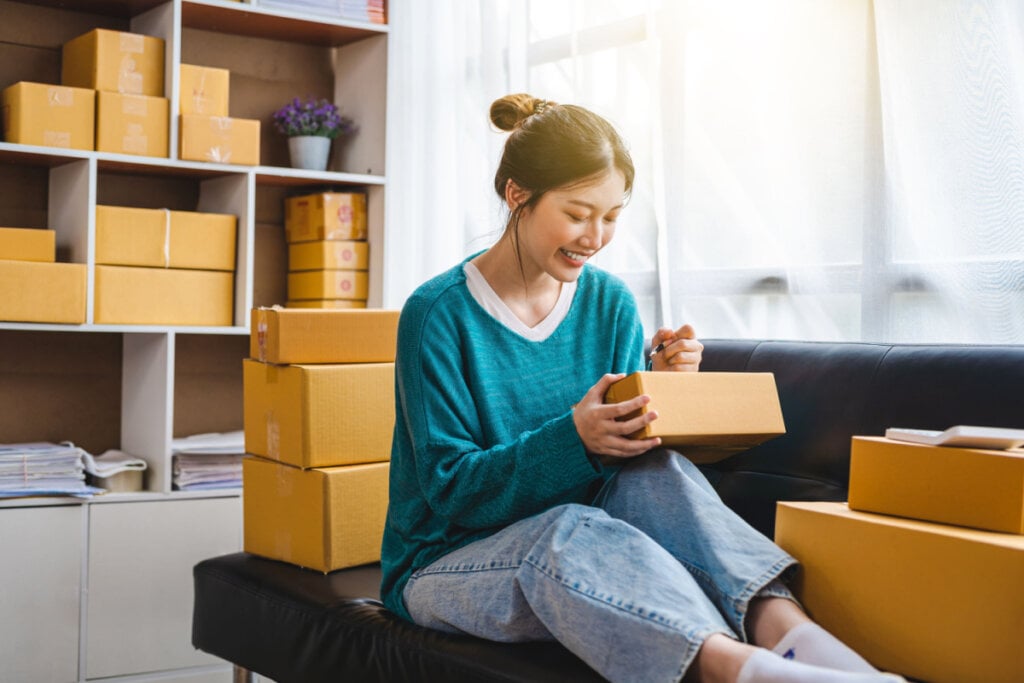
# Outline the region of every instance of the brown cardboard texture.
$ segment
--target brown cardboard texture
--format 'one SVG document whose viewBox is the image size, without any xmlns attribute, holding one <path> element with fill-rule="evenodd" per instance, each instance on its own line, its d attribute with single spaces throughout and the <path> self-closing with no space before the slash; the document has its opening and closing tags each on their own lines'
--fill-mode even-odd
<svg viewBox="0 0 1024 683">
<path fill-rule="evenodd" d="M 256 120 L 191 114 L 183 114 L 180 118 L 180 159 L 230 164 L 249 165 L 258 165 L 260 158 L 260 121 Z"/>
<path fill-rule="evenodd" d="M 233 296 L 233 272 L 114 266 L 97 265 L 95 269 L 95 322 L 105 324 L 232 326 Z"/>
<path fill-rule="evenodd" d="M 96 132 L 96 151 L 156 157 L 169 157 L 168 141 L 169 131 L 169 101 L 165 98 L 100 91 L 97 95 Z"/>
<path fill-rule="evenodd" d="M 4 89 L 2 94 L 3 138 L 6 142 L 84 150 L 93 150 L 95 138 L 95 92 L 91 90 L 22 81 Z"/>
<path fill-rule="evenodd" d="M 14 228 L 0 228 L 0 260 L 13 260 L 51 263 L 55 262 L 56 247 L 55 236 L 55 231 L 44 229 Z"/>
<path fill-rule="evenodd" d="M 146 35 L 102 29 L 95 29 L 64 44 L 62 52 L 62 71 L 61 80 L 63 84 L 102 91 L 164 97 L 164 73 L 165 43 L 162 39 Z"/>
<path fill-rule="evenodd" d="M 294 243 L 289 245 L 289 271 L 300 271 L 332 269 L 365 270 L 369 268 L 368 243 L 364 241 L 342 240 L 323 240 L 317 241 Z"/>
<path fill-rule="evenodd" d="M 288 297 L 293 300 L 314 299 L 367 299 L 369 279 L 367 271 L 349 270 L 314 270 L 314 271 L 289 272 L 287 279 Z"/>
<path fill-rule="evenodd" d="M 399 310 L 292 310 L 276 307 L 253 309 L 251 315 L 250 353 L 252 358 L 265 362 L 280 364 L 348 363 L 395 362 Z"/>
<path fill-rule="evenodd" d="M 366 300 L 327 299 L 329 300 L 288 300 L 286 304 L 286 308 L 315 309 L 364 309 L 368 307 Z"/>
<path fill-rule="evenodd" d="M 1024 536 L 982 531 L 854 511 L 842 503 L 778 503 L 775 542 L 801 562 L 794 590 L 812 618 L 879 668 L 933 683 L 998 682 L 1024 681 L 1024 650 L 1020 649 L 1024 611 Z"/>
<path fill-rule="evenodd" d="M 1015 534 L 1024 534 L 1024 451 L 1002 451 L 932 446 L 892 440 L 881 437 L 854 437 L 852 441 L 849 489 L 849 504 L 851 509 Z"/>
<path fill-rule="evenodd" d="M 230 72 L 226 69 L 186 64 L 180 64 L 180 107 L 179 114 L 192 114 L 223 117 L 229 116 L 229 90 Z"/>
<path fill-rule="evenodd" d="M 243 486 L 244 550 L 250 553 L 326 572 L 379 561 L 388 501 L 389 462 L 305 470 L 254 457 L 245 457 L 243 461 Z"/>
<path fill-rule="evenodd" d="M 235 269 L 237 219 L 235 215 L 98 205 L 96 209 L 96 262 L 102 264 L 231 271 Z"/>
<path fill-rule="evenodd" d="M 289 243 L 322 240 L 364 240 L 367 236 L 366 194 L 357 192 L 330 192 L 287 198 L 285 205 L 285 227 L 286 239 Z"/>
<path fill-rule="evenodd" d="M 247 452 L 303 468 L 337 466 L 389 460 L 395 418 L 394 363 L 380 363 L 301 365 L 272 365 L 244 359 L 243 365 L 245 446 Z"/>
<path fill-rule="evenodd" d="M 87 268 L 85 264 L 52 263 L 0 260 L 0 291 L 3 295 L 0 299 L 0 321 L 83 324 L 86 319 L 86 290 Z"/>
<path fill-rule="evenodd" d="M 618 403 L 645 393 L 652 399 L 647 405 L 622 419 L 631 419 L 652 410 L 656 411 L 659 417 L 643 429 L 629 436 L 635 439 L 661 437 L 663 445 L 675 448 L 695 462 L 715 462 L 786 432 L 773 373 L 719 372 L 678 373 L 674 372 L 636 372 L 614 383 L 606 393 L 605 403 Z"/>
</svg>

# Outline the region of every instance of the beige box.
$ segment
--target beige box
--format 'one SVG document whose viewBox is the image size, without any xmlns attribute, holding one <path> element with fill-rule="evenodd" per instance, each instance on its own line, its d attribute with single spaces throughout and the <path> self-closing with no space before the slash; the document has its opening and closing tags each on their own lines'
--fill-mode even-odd
<svg viewBox="0 0 1024 683">
<path fill-rule="evenodd" d="M 260 158 L 260 121 L 246 119 L 190 114 L 183 114 L 180 118 L 180 159 L 230 164 L 249 165 L 258 165 Z"/>
<path fill-rule="evenodd" d="M 230 71 L 225 69 L 186 64 L 180 64 L 180 103 L 179 114 L 194 114 L 208 116 L 229 117 L 229 91 Z"/>
<path fill-rule="evenodd" d="M 289 271 L 323 270 L 328 269 L 367 270 L 369 266 L 369 244 L 364 241 L 342 240 L 323 240 L 289 244 Z"/>
<path fill-rule="evenodd" d="M 24 261 L 0 260 L 0 321 L 82 324 L 86 319 L 86 289 L 87 267 L 83 264 L 55 263 L 43 263 Z"/>
<path fill-rule="evenodd" d="M 97 93 L 96 134 L 96 151 L 157 157 L 168 157 L 169 101 L 164 98 L 101 91 Z"/>
<path fill-rule="evenodd" d="M 289 272 L 287 279 L 288 298 L 292 300 L 343 299 L 367 299 L 368 291 L 368 272 L 355 270 L 318 270 L 314 271 Z"/>
<path fill-rule="evenodd" d="M 66 85 L 112 92 L 164 97 L 164 77 L 165 43 L 162 39 L 146 35 L 102 29 L 95 29 L 64 44 L 62 51 L 62 83 Z"/>
<path fill-rule="evenodd" d="M 285 203 L 285 227 L 286 239 L 289 243 L 324 240 L 364 240 L 367 236 L 366 195 L 360 192 L 328 192 L 288 198 Z"/>
<path fill-rule="evenodd" d="M 347 363 L 395 362 L 399 310 L 297 310 L 277 307 L 252 309 L 251 318 L 250 354 L 253 359 L 278 364 Z"/>
<path fill-rule="evenodd" d="M 230 326 L 233 322 L 233 272 L 96 265 L 95 272 L 94 318 L 96 323 L 107 324 L 175 325 L 198 326 Z"/>
<path fill-rule="evenodd" d="M 389 462 L 305 470 L 255 457 L 246 457 L 243 461 L 243 501 L 244 551 L 325 572 L 379 561 L 384 526 L 387 513 Z"/>
<path fill-rule="evenodd" d="M 395 419 L 394 363 L 297 365 L 274 365 L 251 360 L 243 360 L 244 419 L 246 452 L 304 468 L 346 465 L 389 460 Z"/>
<path fill-rule="evenodd" d="M 91 90 L 21 81 L 4 89 L 2 95 L 3 130 L 5 142 L 83 150 L 94 150 L 95 112 L 95 92 Z"/>
<path fill-rule="evenodd" d="M 312 308 L 319 309 L 363 309 L 367 308 L 368 300 L 327 299 L 325 300 L 289 300 L 286 304 L 287 308 L 291 308 L 308 309 Z"/>
<path fill-rule="evenodd" d="M 0 228 L 0 260 L 13 260 L 51 263 L 55 261 L 56 248 L 55 231 L 44 229 L 14 228 Z"/>
<path fill-rule="evenodd" d="M 675 448 L 695 462 L 714 462 L 785 433 L 785 427 L 773 374 L 740 372 L 638 372 L 627 376 L 612 385 L 605 395 L 605 403 L 618 403 L 643 394 L 652 398 L 647 405 L 622 419 L 631 419 L 652 410 L 657 412 L 659 417 L 643 429 L 629 436 L 636 439 L 661 437 L 663 445 Z"/>
<path fill-rule="evenodd" d="M 235 269 L 237 219 L 235 215 L 97 205 L 96 210 L 96 263 L 102 264 L 231 271 Z"/>
<path fill-rule="evenodd" d="M 851 509 L 1024 535 L 1024 451 L 1002 451 L 934 446 L 892 440 L 881 437 L 853 437 L 849 486 L 849 505 Z"/>
<path fill-rule="evenodd" d="M 774 541 L 802 563 L 794 589 L 811 617 L 879 668 L 931 683 L 1007 683 L 1024 681 L 1024 657 L 1021 646 L 1024 605 L 1024 536 L 996 533 L 853 511 L 842 503 L 805 503 L 779 502 Z"/>
</svg>

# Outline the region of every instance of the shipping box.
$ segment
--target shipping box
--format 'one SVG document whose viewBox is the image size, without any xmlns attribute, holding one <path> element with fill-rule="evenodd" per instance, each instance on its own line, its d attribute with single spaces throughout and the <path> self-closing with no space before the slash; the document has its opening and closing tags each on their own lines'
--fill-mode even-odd
<svg viewBox="0 0 1024 683">
<path fill-rule="evenodd" d="M 169 102 L 166 98 L 101 91 L 97 93 L 96 132 L 96 151 L 157 157 L 168 157 L 169 115 Z"/>
<path fill-rule="evenodd" d="M 229 326 L 233 324 L 233 272 L 97 265 L 95 269 L 95 284 L 94 319 L 97 324 Z"/>
<path fill-rule="evenodd" d="M 384 526 L 387 512 L 389 462 L 305 470 L 254 457 L 243 459 L 243 505 L 244 551 L 325 572 L 379 561 Z"/>
<path fill-rule="evenodd" d="M 51 263 L 0 260 L 0 309 L 0 321 L 83 324 L 86 319 L 86 288 L 87 268 L 85 264 Z"/>
<path fill-rule="evenodd" d="M 389 461 L 395 418 L 394 363 L 297 365 L 274 365 L 251 360 L 243 360 L 244 419 L 246 452 L 305 468 Z"/>
<path fill-rule="evenodd" d="M 933 683 L 1007 683 L 1024 681 L 1024 650 L 1021 645 L 1024 605 L 1024 536 L 982 531 L 849 510 L 845 503 L 778 503 L 775 542 L 802 563 L 793 587 L 811 617 L 877 667 Z"/>
<path fill-rule="evenodd" d="M 367 308 L 368 301 L 364 299 L 360 300 L 336 299 L 330 299 L 328 300 L 288 300 L 286 304 L 286 308 L 313 309 L 363 309 Z"/>
<path fill-rule="evenodd" d="M 357 270 L 315 270 L 313 271 L 289 272 L 287 279 L 288 298 L 293 300 L 314 299 L 368 299 L 368 272 Z"/>
<path fill-rule="evenodd" d="M 611 385 L 605 396 L 605 403 L 618 403 L 642 394 L 652 398 L 646 406 L 625 416 L 622 420 L 631 419 L 652 410 L 658 412 L 658 418 L 641 430 L 630 435 L 633 439 L 660 437 L 664 446 L 676 448 L 693 461 L 703 463 L 717 461 L 786 432 L 773 374 L 746 372 L 636 372 Z"/>
<path fill-rule="evenodd" d="M 44 229 L 14 228 L 0 228 L 0 260 L 12 260 L 54 263 L 56 251 L 55 231 Z"/>
<path fill-rule="evenodd" d="M 881 437 L 853 437 L 849 486 L 849 504 L 851 509 L 1024 535 L 1024 451 L 1002 451 L 934 446 L 891 440 Z"/>
<path fill-rule="evenodd" d="M 164 77 L 165 43 L 162 39 L 146 35 L 103 29 L 95 29 L 64 44 L 62 51 L 62 69 L 61 82 L 66 85 L 103 91 L 159 97 L 164 97 Z"/>
<path fill-rule="evenodd" d="M 180 64 L 180 107 L 179 114 L 194 114 L 208 116 L 225 117 L 229 116 L 229 90 L 230 72 L 226 69 L 186 64 Z"/>
<path fill-rule="evenodd" d="M 342 240 L 322 240 L 289 244 L 289 271 L 301 271 L 331 269 L 367 270 L 369 266 L 369 250 L 368 243 L 364 241 Z"/>
<path fill-rule="evenodd" d="M 260 121 L 256 120 L 192 114 L 183 114 L 180 118 L 180 159 L 213 162 L 227 164 L 258 165 L 260 158 Z"/>
<path fill-rule="evenodd" d="M 235 270 L 237 219 L 235 215 L 98 205 L 96 209 L 96 264 L 123 265 L 230 271 Z"/>
<path fill-rule="evenodd" d="M 84 150 L 94 150 L 95 112 L 95 92 L 92 90 L 21 81 L 3 90 L 2 97 L 3 127 L 4 140 L 13 143 Z"/>
<path fill-rule="evenodd" d="M 285 227 L 286 239 L 289 243 L 322 240 L 364 240 L 367 236 L 366 194 L 358 192 L 328 192 L 288 198 L 285 203 Z"/>
<path fill-rule="evenodd" d="M 395 362 L 399 311 L 395 310 L 293 310 L 275 307 L 253 309 L 251 315 L 250 355 L 253 359 L 276 364 L 356 363 Z"/>
</svg>

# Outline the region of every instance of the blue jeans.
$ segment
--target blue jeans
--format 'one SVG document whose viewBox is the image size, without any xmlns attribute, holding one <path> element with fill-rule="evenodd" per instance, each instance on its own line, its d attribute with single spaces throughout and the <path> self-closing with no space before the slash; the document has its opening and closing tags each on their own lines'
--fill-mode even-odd
<svg viewBox="0 0 1024 683">
<path fill-rule="evenodd" d="M 500 641 L 557 640 L 610 681 L 679 682 L 707 636 L 718 632 L 746 642 L 744 619 L 752 596 L 794 597 L 777 578 L 797 562 L 727 508 L 695 465 L 675 452 L 660 449 L 631 460 L 606 482 L 591 506 L 567 503 L 515 523 L 491 536 L 456 550 L 413 574 L 402 595 L 413 620 L 423 626 Z"/>
</svg>

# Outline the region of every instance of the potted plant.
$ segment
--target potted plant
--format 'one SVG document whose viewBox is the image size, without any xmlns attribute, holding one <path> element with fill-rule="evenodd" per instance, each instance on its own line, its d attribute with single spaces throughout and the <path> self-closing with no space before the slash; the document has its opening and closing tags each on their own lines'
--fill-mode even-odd
<svg viewBox="0 0 1024 683">
<path fill-rule="evenodd" d="M 292 167 L 315 170 L 326 170 L 331 140 L 354 132 L 356 128 L 352 120 L 341 115 L 338 106 L 326 99 L 308 98 L 303 102 L 297 97 L 272 114 L 272 121 L 276 130 L 288 137 L 290 155 Z"/>
</svg>

